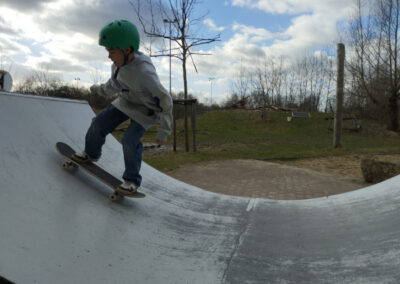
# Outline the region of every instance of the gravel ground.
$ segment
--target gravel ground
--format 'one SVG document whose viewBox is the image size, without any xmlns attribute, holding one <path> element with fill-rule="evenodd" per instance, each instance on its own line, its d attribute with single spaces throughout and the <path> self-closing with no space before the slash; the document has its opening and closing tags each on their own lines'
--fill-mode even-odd
<svg viewBox="0 0 400 284">
<path fill-rule="evenodd" d="M 310 159 L 272 163 L 255 160 L 234 160 L 216 161 L 185 166 L 165 173 L 172 177 L 207 190 L 223 194 L 250 197 L 255 197 L 284 200 L 306 199 L 333 195 L 359 189 L 369 185 L 363 181 L 360 165 L 362 158 L 367 156 L 346 156 L 315 159 Z M 400 161 L 400 156 L 378 156 L 382 160 Z"/>
</svg>

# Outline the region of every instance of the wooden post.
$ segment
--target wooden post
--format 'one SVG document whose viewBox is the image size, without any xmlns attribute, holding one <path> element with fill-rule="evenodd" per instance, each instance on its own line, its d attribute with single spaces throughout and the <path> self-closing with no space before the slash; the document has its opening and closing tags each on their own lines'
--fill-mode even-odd
<svg viewBox="0 0 400 284">
<path fill-rule="evenodd" d="M 188 109 L 186 101 L 184 104 L 184 124 L 185 144 L 185 148 L 186 152 L 189 152 L 190 148 L 189 147 L 189 143 L 188 126 Z"/>
<path fill-rule="evenodd" d="M 336 101 L 336 109 L 334 121 L 334 136 L 333 147 L 336 148 L 341 147 L 342 129 L 343 107 L 344 85 L 344 71 L 345 51 L 345 47 L 343 43 L 339 43 L 337 47 L 337 78 Z"/>
<path fill-rule="evenodd" d="M 173 141 L 174 139 L 173 145 L 173 149 L 175 153 L 177 150 L 177 143 L 176 126 L 176 107 L 174 104 L 173 109 Z"/>
<path fill-rule="evenodd" d="M 193 152 L 196 152 L 196 102 L 195 102 L 191 104 L 191 112 L 192 130 L 193 148 Z"/>
</svg>

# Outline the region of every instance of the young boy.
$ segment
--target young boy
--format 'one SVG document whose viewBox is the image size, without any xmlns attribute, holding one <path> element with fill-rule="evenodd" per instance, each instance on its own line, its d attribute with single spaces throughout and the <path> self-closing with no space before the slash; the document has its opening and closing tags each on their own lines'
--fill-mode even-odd
<svg viewBox="0 0 400 284">
<path fill-rule="evenodd" d="M 112 68 L 112 75 L 106 84 L 94 85 L 90 88 L 92 93 L 106 97 L 119 96 L 112 103 L 94 118 L 85 138 L 85 151 L 74 154 L 73 159 L 79 162 L 97 161 L 101 155 L 101 149 L 105 142 L 105 138 L 121 123 L 130 118 L 131 122 L 122 139 L 122 143 L 125 165 L 125 171 L 123 175 L 124 182 L 120 185 L 119 190 L 123 193 L 135 193 L 141 184 L 142 177 L 139 173 L 141 165 L 143 147 L 140 140 L 146 129 L 159 122 L 156 144 L 165 144 L 167 136 L 171 133 L 172 113 L 173 102 L 170 95 L 161 84 L 150 58 L 139 51 L 140 36 L 135 25 L 125 20 L 116 20 L 105 26 L 99 34 L 99 45 L 104 46 L 109 53 L 109 57 L 113 63 Z"/>
</svg>

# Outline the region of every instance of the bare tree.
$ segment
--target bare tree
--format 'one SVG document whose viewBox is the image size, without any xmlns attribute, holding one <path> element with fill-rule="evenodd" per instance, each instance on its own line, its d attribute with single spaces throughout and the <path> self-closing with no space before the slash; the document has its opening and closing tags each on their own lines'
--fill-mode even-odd
<svg viewBox="0 0 400 284">
<path fill-rule="evenodd" d="M 287 73 L 284 69 L 284 57 L 280 57 L 276 58 L 271 56 L 269 57 L 265 57 L 264 60 L 263 65 L 257 68 L 254 72 L 254 92 L 252 92 L 252 99 L 256 107 L 260 107 L 265 108 L 271 105 L 279 106 L 283 106 L 283 93 L 284 89 L 285 81 L 287 77 Z"/>
<path fill-rule="evenodd" d="M 12 59 L 7 56 L 5 56 L 0 53 L 0 70 L 7 71 L 9 73 L 11 73 L 12 72 L 13 64 L 14 63 Z"/>
<path fill-rule="evenodd" d="M 233 93 L 237 94 L 238 98 L 238 100 L 242 100 L 250 94 L 251 90 L 251 81 L 250 77 L 251 75 L 246 69 L 243 65 L 241 60 L 240 68 L 238 72 L 235 75 L 231 85 L 231 89 Z"/>
<path fill-rule="evenodd" d="M 300 108 L 306 111 L 318 111 L 321 105 L 322 99 L 324 95 L 328 98 L 331 91 L 331 87 L 333 78 L 333 62 L 322 52 L 318 53 L 312 52 L 314 53 L 307 54 L 302 58 L 298 62 L 295 69 L 298 76 L 300 100 Z"/>
<path fill-rule="evenodd" d="M 52 91 L 56 90 L 62 86 L 62 80 L 56 75 L 50 72 L 50 66 L 46 64 L 41 64 L 40 69 L 42 70 L 34 70 L 25 80 L 25 81 L 19 84 L 15 87 L 16 91 L 22 93 L 30 93 L 41 96 L 48 96 Z"/>
<path fill-rule="evenodd" d="M 380 108 L 382 114 L 387 116 L 387 129 L 394 131 L 399 131 L 399 114 L 398 103 L 400 96 L 400 45 L 399 38 L 400 16 L 400 0 L 372 0 L 373 3 L 357 0 L 357 9 L 348 29 L 348 35 L 350 46 L 354 51 L 355 56 L 349 59 L 348 66 L 351 73 L 356 81 L 355 85 L 360 87 L 363 91 L 361 95 L 365 95 L 369 101 Z"/>
<path fill-rule="evenodd" d="M 323 52 L 318 53 L 312 52 L 299 59 L 294 63 L 282 56 L 278 57 L 265 57 L 263 65 L 258 67 L 253 73 L 254 81 L 254 91 L 251 93 L 252 97 L 252 102 L 255 107 L 260 107 L 264 108 L 267 106 L 272 105 L 280 107 L 300 109 L 306 111 L 317 111 L 321 108 L 322 99 L 325 95 L 327 100 L 332 91 L 333 73 L 333 61 Z M 242 80 L 251 77 L 247 74 L 242 74 Z M 241 81 L 236 80 L 236 86 Z M 239 88 L 236 88 L 236 92 L 239 93 Z"/>
<path fill-rule="evenodd" d="M 91 66 L 92 67 L 89 73 L 93 84 L 98 84 L 105 81 L 105 77 L 104 77 L 102 72 L 101 69 L 101 64 L 97 63 L 92 63 Z"/>
<path fill-rule="evenodd" d="M 333 66 L 334 62 L 331 58 L 327 56 L 325 59 L 325 63 L 323 68 L 324 80 L 324 90 L 326 99 L 325 100 L 325 110 L 326 114 L 329 110 L 328 104 L 331 99 L 330 95 L 331 95 L 335 87 L 334 85 L 335 77 L 334 68 Z"/>
<path fill-rule="evenodd" d="M 206 15 L 195 18 L 194 13 L 198 0 L 168 0 L 168 4 L 164 5 L 163 1 L 159 0 L 155 1 L 149 0 L 135 0 L 135 4 L 130 0 L 128 0 L 132 5 L 146 35 L 151 38 L 160 38 L 175 42 L 178 47 L 173 50 L 170 54 L 168 49 L 164 47 L 156 48 L 155 54 L 150 46 L 149 50 L 151 56 L 155 57 L 160 56 L 171 56 L 182 61 L 183 78 L 184 86 L 184 97 L 186 101 L 188 97 L 187 68 L 187 62 L 190 57 L 197 73 L 197 69 L 192 55 L 207 55 L 209 54 L 195 52 L 195 47 L 211 43 L 220 40 L 220 34 L 210 38 L 197 36 L 196 28 L 204 19 Z M 188 132 L 187 109 L 185 104 L 185 131 L 186 151 L 189 151 L 188 136 Z M 143 4 L 147 6 L 145 9 L 147 13 L 143 13 Z M 145 18 L 145 14 L 150 15 L 150 19 Z"/>
</svg>

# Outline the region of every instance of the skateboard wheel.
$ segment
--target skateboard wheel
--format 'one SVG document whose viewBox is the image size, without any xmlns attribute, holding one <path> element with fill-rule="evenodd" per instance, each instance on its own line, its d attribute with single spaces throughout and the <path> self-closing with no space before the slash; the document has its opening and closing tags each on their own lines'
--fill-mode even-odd
<svg viewBox="0 0 400 284">
<path fill-rule="evenodd" d="M 79 167 L 75 164 L 71 162 L 67 161 L 63 163 L 62 166 L 64 169 L 69 169 L 71 167 L 75 168 Z"/>
<path fill-rule="evenodd" d="M 62 165 L 63 168 L 66 169 L 67 169 L 71 166 L 69 162 L 64 162 Z"/>
<path fill-rule="evenodd" d="M 112 193 L 109 197 L 110 200 L 112 201 L 116 201 L 118 199 L 118 195 L 116 193 Z"/>
</svg>

